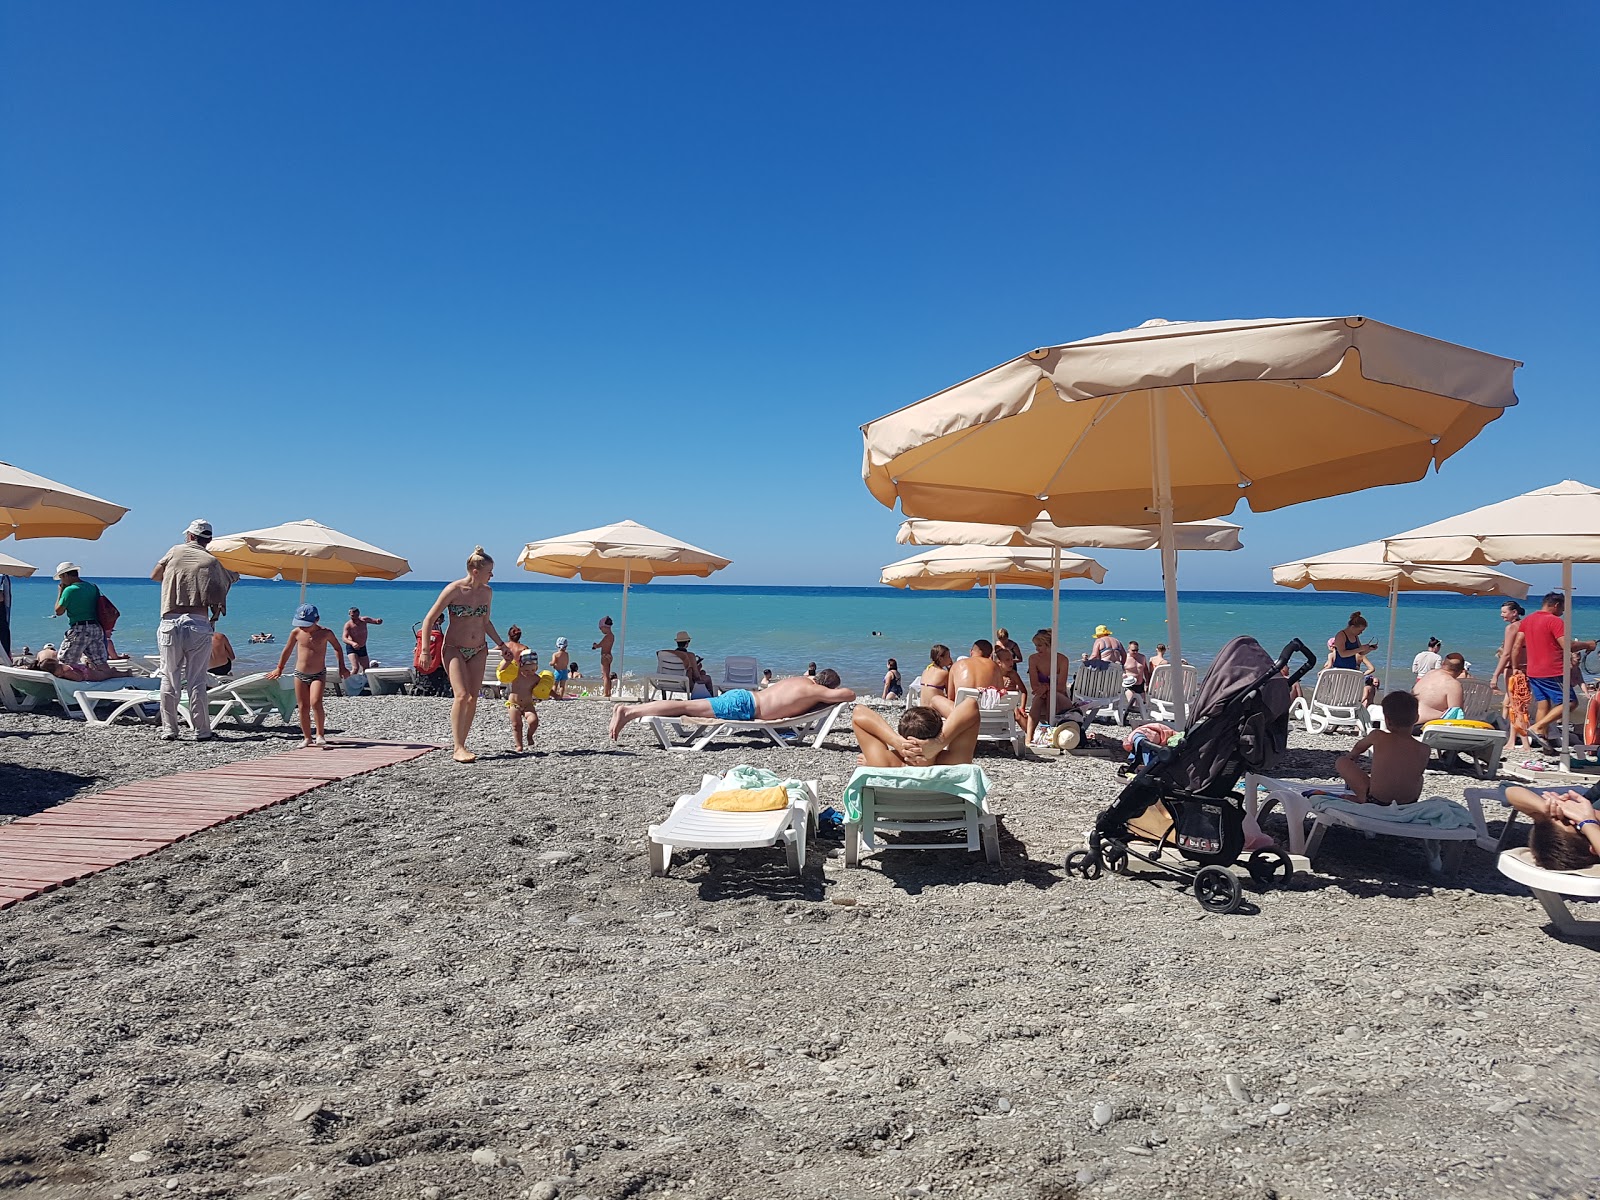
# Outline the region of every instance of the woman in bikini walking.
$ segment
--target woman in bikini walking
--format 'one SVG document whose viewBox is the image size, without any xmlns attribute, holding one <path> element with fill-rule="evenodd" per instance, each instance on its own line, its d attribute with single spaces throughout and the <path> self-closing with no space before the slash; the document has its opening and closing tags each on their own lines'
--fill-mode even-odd
<svg viewBox="0 0 1600 1200">
<path fill-rule="evenodd" d="M 441 613 L 448 613 L 449 621 L 444 638 L 443 659 L 454 696 L 451 712 L 451 722 L 455 762 L 470 763 L 477 757 L 466 749 L 466 739 L 476 714 L 487 661 L 488 638 L 504 654 L 506 645 L 494 627 L 490 615 L 492 592 L 489 581 L 493 573 L 493 560 L 479 545 L 468 558 L 466 576 L 447 585 L 433 604 L 422 624 L 423 629 L 431 629 Z"/>
</svg>

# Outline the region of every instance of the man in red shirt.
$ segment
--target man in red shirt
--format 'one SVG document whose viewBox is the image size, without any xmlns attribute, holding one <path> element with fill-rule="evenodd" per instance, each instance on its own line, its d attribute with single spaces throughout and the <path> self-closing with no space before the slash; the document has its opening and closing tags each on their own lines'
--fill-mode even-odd
<svg viewBox="0 0 1600 1200">
<path fill-rule="evenodd" d="M 1523 618 L 1513 644 L 1511 659 L 1516 662 L 1524 652 L 1531 698 L 1537 702 L 1535 717 L 1529 731 L 1543 737 L 1551 724 L 1560 719 L 1567 706 L 1562 694 L 1564 669 L 1562 640 L 1566 632 L 1564 613 L 1565 600 L 1561 592 L 1551 592 L 1544 596 L 1539 610 Z M 1595 641 L 1575 641 L 1571 644 L 1574 650 L 1585 651 L 1595 649 Z"/>
</svg>

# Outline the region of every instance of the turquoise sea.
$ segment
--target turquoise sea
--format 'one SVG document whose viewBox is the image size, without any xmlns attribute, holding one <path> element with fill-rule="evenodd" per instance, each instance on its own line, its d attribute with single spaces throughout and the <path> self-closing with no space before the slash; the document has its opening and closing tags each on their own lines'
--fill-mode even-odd
<svg viewBox="0 0 1600 1200">
<path fill-rule="evenodd" d="M 809 661 L 836 668 L 849 686 L 878 692 L 886 658 L 894 656 L 909 678 L 922 670 L 930 644 L 943 641 L 961 654 L 975 637 L 988 636 L 988 593 L 905 592 L 887 588 L 740 587 L 651 583 L 629 591 L 628 670 L 641 675 L 654 667 L 653 650 L 671 646 L 673 632 L 684 627 L 716 676 L 726 654 L 751 654 L 778 676 L 803 672 Z M 1185 658 L 1203 666 L 1227 639 L 1242 632 L 1257 637 L 1273 654 L 1295 635 L 1319 652 L 1353 609 L 1364 611 L 1380 649 L 1387 635 L 1387 603 L 1369 596 L 1281 591 L 1181 593 Z M 526 641 L 547 658 L 557 636 L 567 636 L 575 659 L 586 671 L 598 672 L 598 658 L 590 649 L 600 616 L 620 616 L 621 587 L 575 583 L 495 583 L 494 618 L 500 630 L 519 623 Z M 1502 630 L 1496 598 L 1418 595 L 1401 597 L 1395 659 L 1404 669 L 1432 634 L 1486 671 L 1492 667 Z M 424 616 L 443 583 L 400 581 L 310 587 L 307 600 L 320 606 L 324 624 L 340 629 L 352 604 L 386 622 L 372 629 L 370 643 L 376 660 L 409 664 L 415 623 Z M 1096 623 L 1108 624 L 1124 640 L 1138 640 L 1147 652 L 1165 638 L 1164 602 L 1159 592 L 1064 587 L 1061 602 L 1062 648 L 1074 658 L 1089 646 Z M 246 579 L 235 585 L 223 624 L 247 668 L 275 662 L 298 599 L 298 584 Z M 154 653 L 159 587 L 147 579 L 96 580 L 123 612 L 114 640 L 127 653 Z M 37 578 L 14 581 L 13 646 L 60 642 L 65 623 L 52 615 L 55 581 Z M 1049 592 L 1037 589 L 1000 589 L 999 620 L 1026 649 L 1033 630 L 1050 625 Z M 1577 601 L 1577 633 L 1593 636 L 1600 601 Z M 257 630 L 275 632 L 275 646 L 248 646 L 247 637 Z"/>
</svg>

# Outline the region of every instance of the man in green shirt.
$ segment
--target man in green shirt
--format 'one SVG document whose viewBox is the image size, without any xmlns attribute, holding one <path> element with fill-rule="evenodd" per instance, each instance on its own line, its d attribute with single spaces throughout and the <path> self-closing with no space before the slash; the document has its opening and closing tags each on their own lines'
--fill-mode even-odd
<svg viewBox="0 0 1600 1200">
<path fill-rule="evenodd" d="M 109 668 L 106 635 L 99 622 L 100 591 L 96 585 L 80 578 L 80 568 L 72 562 L 62 562 L 56 569 L 55 576 L 60 586 L 54 614 L 67 616 L 69 627 L 59 648 L 59 659 L 62 664 L 80 669 L 81 678 L 94 681 L 109 678 L 115 673 Z"/>
</svg>

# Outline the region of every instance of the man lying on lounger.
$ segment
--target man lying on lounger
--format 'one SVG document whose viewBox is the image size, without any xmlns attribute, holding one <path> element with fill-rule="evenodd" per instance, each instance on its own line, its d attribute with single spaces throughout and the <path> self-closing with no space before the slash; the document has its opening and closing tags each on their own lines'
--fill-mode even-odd
<svg viewBox="0 0 1600 1200">
<path fill-rule="evenodd" d="M 743 689 L 734 689 L 710 698 L 682 700 L 665 700 L 614 707 L 610 720 L 609 737 L 615 742 L 622 729 L 631 721 L 652 717 L 692 717 L 734 721 L 771 721 L 802 716 L 825 706 L 854 701 L 857 696 L 851 689 L 840 687 L 840 677 L 833 669 L 823 669 L 814 679 L 808 675 L 782 679 L 756 692 Z"/>
<path fill-rule="evenodd" d="M 1600 864 L 1600 822 L 1593 804 L 1600 796 L 1600 784 L 1595 784 L 1586 793 L 1547 791 L 1540 792 L 1523 786 L 1510 786 L 1505 789 L 1505 801 L 1534 821 L 1528 844 L 1536 865 L 1547 870 L 1581 870 Z"/>
<path fill-rule="evenodd" d="M 859 705 L 853 712 L 852 723 L 861 751 L 860 762 L 867 767 L 894 767 L 966 764 L 972 763 L 979 733 L 980 713 L 976 699 L 969 697 L 956 704 L 950 716 L 942 718 L 932 707 L 908 706 L 895 730 L 877 712 Z"/>
</svg>

